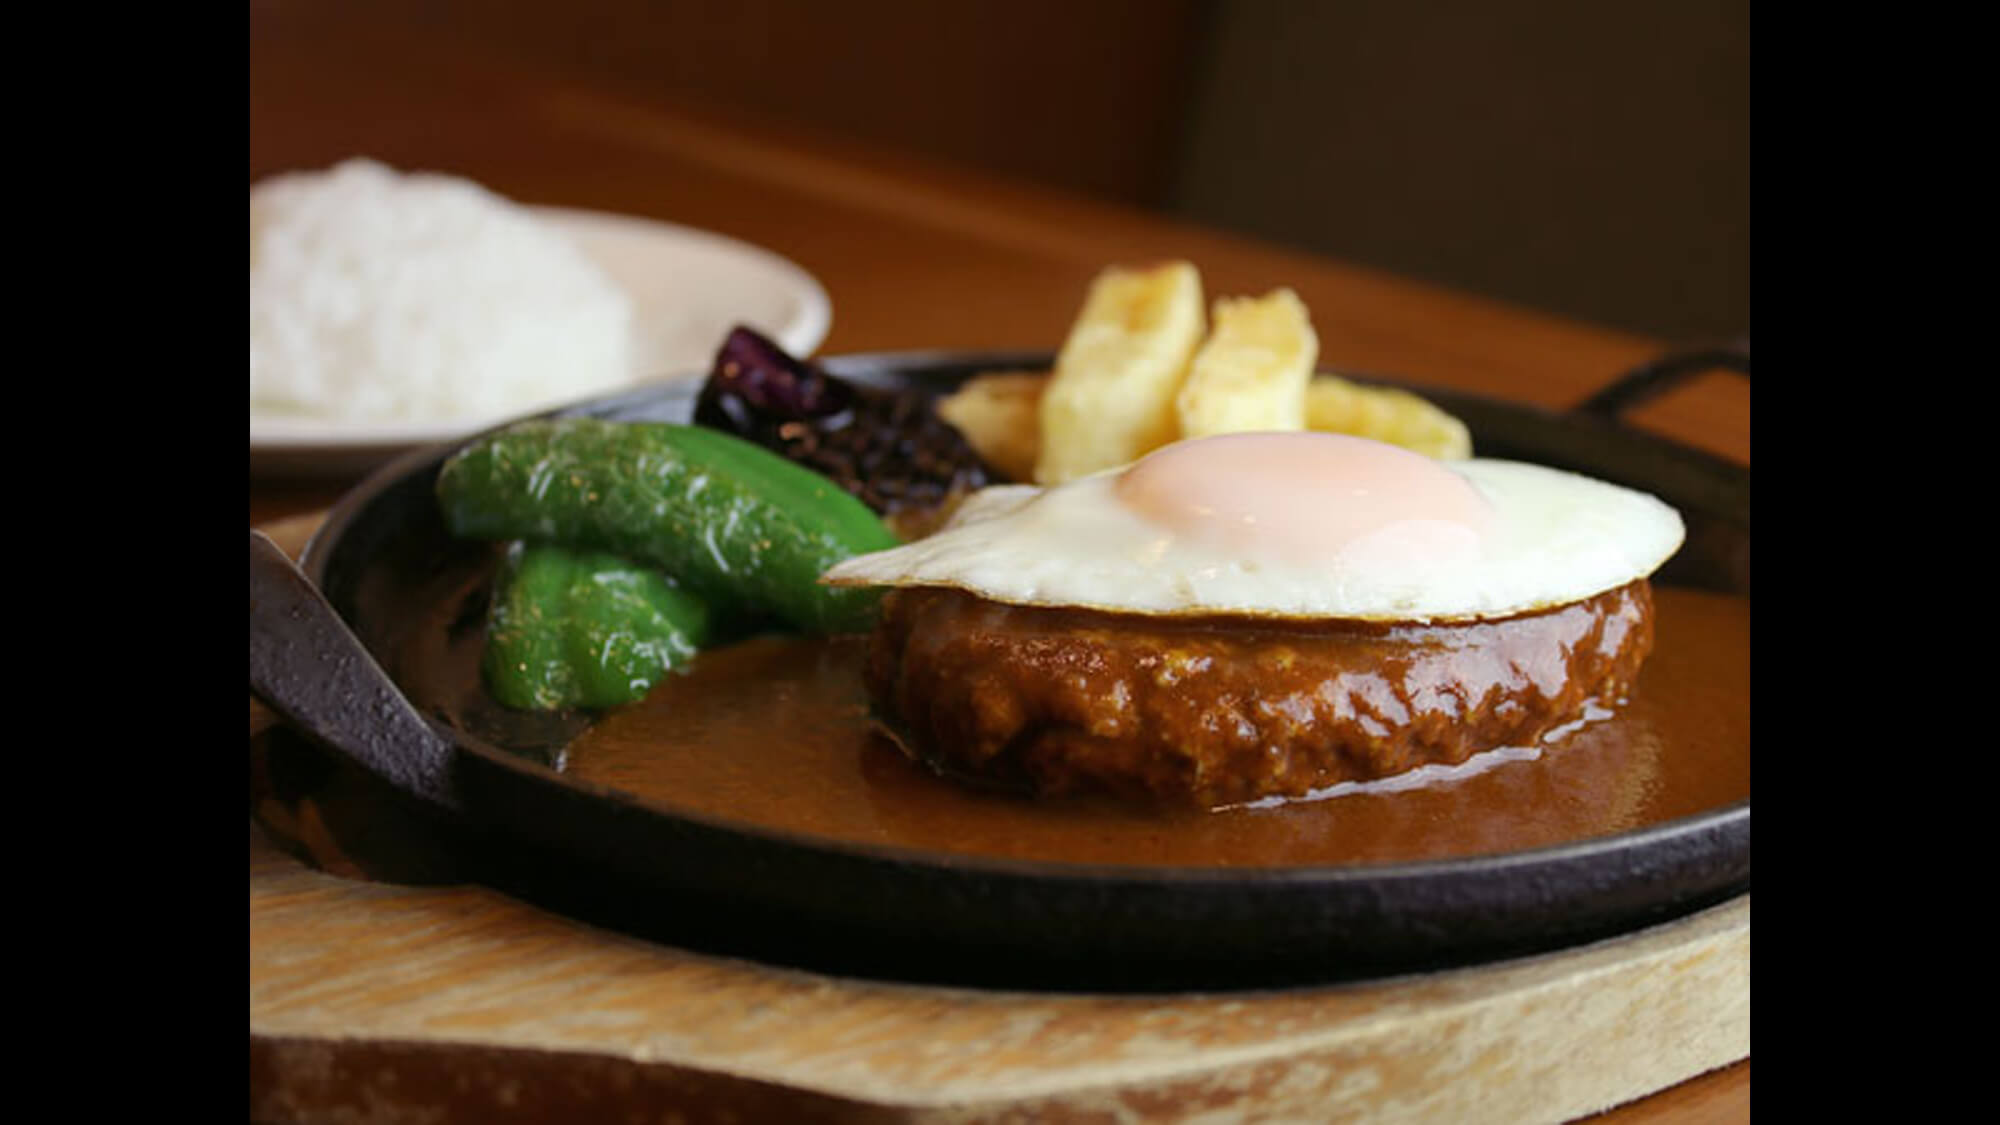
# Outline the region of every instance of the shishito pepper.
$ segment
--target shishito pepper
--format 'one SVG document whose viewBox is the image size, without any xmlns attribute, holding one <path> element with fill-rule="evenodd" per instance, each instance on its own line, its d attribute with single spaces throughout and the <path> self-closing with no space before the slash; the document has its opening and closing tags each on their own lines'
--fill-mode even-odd
<svg viewBox="0 0 2000 1125">
<path fill-rule="evenodd" d="M 551 545 L 515 543 L 510 546 L 498 574 L 490 609 L 482 670 L 489 692 L 503 705 L 519 709 L 605 708 L 638 700 L 671 668 L 689 660 L 709 636 L 711 614 L 703 602 L 658 571 L 610 554 Z"/>
<path fill-rule="evenodd" d="M 459 537 L 556 543 L 615 554 L 660 568 L 720 613 L 770 614 L 800 630 L 822 633 L 866 630 L 872 623 L 880 592 L 861 588 L 832 588 L 816 582 L 825 569 L 849 556 L 894 546 L 898 540 L 870 509 L 826 478 L 739 438 L 691 425 L 570 418 L 522 422 L 472 443 L 441 466 L 436 489 L 447 526 Z"/>
</svg>

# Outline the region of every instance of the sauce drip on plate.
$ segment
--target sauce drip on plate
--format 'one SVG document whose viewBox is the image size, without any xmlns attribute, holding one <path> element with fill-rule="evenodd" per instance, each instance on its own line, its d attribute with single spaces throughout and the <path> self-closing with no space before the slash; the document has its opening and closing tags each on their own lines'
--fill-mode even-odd
<svg viewBox="0 0 2000 1125">
<path fill-rule="evenodd" d="M 1746 599 L 1656 587 L 1657 641 L 1630 700 L 1609 717 L 1581 724 L 1528 755 L 1512 752 L 1485 768 L 1401 791 L 1351 792 L 1323 799 L 1211 812 L 1163 812 L 1089 800 L 1050 801 L 972 789 L 936 776 L 903 756 L 870 722 L 860 675 L 863 638 L 821 640 L 768 636 L 701 655 L 684 674 L 669 676 L 646 700 L 606 716 L 567 747 L 562 768 L 581 780 L 626 791 L 651 804 L 709 819 L 842 842 L 1016 859 L 1114 865 L 1268 867 L 1414 861 L 1515 851 L 1623 832 L 1724 806 L 1749 797 L 1749 604 Z"/>
</svg>

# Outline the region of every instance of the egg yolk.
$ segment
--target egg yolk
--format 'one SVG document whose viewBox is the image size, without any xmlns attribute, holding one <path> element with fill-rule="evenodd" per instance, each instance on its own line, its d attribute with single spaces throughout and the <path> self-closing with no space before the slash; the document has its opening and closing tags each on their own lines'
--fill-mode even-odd
<svg viewBox="0 0 2000 1125">
<path fill-rule="evenodd" d="M 1373 440 L 1318 432 L 1256 432 L 1184 440 L 1157 450 L 1121 472 L 1113 488 L 1121 504 L 1161 529 L 1245 559 L 1264 558 L 1305 565 L 1364 554 L 1385 562 L 1422 562 L 1477 553 L 1493 517 L 1490 503 L 1463 477 L 1420 454 Z"/>
</svg>

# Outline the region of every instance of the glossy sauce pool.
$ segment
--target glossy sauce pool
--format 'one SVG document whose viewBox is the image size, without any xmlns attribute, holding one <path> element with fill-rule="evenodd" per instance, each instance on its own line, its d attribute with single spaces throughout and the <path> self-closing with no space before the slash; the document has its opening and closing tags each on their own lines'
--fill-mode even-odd
<svg viewBox="0 0 2000 1125">
<path fill-rule="evenodd" d="M 1515 851 L 1632 830 L 1746 800 L 1750 789 L 1749 603 L 1746 599 L 1660 587 L 1656 596 L 1656 646 L 1630 698 L 1616 713 L 1552 741 L 1534 759 L 1503 761 L 1468 776 L 1395 792 L 1355 793 L 1264 808 L 1166 812 L 1081 800 L 1045 801 L 966 788 L 914 764 L 870 725 L 860 674 L 864 640 L 763 637 L 704 654 L 637 704 L 608 715 L 566 747 L 561 768 L 580 780 L 621 790 L 653 805 L 707 819 L 843 842 L 1040 861 L 1157 866 L 1299 866 L 1424 860 Z"/>
</svg>

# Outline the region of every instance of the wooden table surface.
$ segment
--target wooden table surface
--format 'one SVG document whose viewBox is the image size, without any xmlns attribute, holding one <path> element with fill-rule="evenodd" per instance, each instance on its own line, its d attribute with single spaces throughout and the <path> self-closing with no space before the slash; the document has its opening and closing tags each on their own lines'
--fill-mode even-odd
<svg viewBox="0 0 2000 1125">
<path fill-rule="evenodd" d="M 1092 277 L 1103 266 L 1176 257 L 1196 262 L 1211 293 L 1249 293 L 1290 285 L 1310 307 L 1324 364 L 1563 408 L 1670 344 L 1572 322 L 1147 214 L 743 120 L 625 99 L 495 59 L 399 60 L 383 47 L 368 83 L 356 83 L 340 51 L 267 47 L 252 55 L 251 175 L 326 165 L 353 154 L 466 175 L 520 201 L 625 212 L 714 230 L 778 251 L 818 277 L 835 307 L 825 353 L 911 348 L 1055 348 Z M 497 1054 L 495 1031 L 512 1007 L 603 994 L 607 981 L 514 980 L 505 996 L 487 959 L 526 955 L 636 980 L 681 973 L 684 987 L 657 990 L 657 1002 L 684 1008 L 727 973 L 669 950 L 613 939 L 462 889 L 386 889 L 302 864 L 252 826 L 252 1112 L 272 1119 L 325 1120 L 360 1107 L 400 1121 L 452 1098 L 419 1085 L 463 1083 L 482 1066 L 522 1089 L 596 1083 L 600 1109 L 607 1089 L 630 1090 L 634 1104 L 673 1107 L 678 1069 L 647 1075 L 645 1049 L 594 1069 L 586 1036 L 530 1058 Z M 1750 443 L 1748 382 L 1716 372 L 1634 412 L 1631 422 L 1747 463 Z M 1660 1122 L 1748 1120 L 1749 1066 L 1747 1058 L 1610 1112 L 1606 1120 Z M 249 513 L 253 527 L 322 510 L 354 482 L 348 479 L 252 480 Z M 897 1119 L 888 1113 L 830 1112 L 837 1101 L 790 1101 L 749 1074 L 731 1088 L 739 1110 L 825 1119 Z M 838 985 L 776 970 L 767 980 L 774 1012 Z M 1747 940 L 1747 904 L 1687 941 Z M 646 999 L 606 1003 L 603 1018 L 644 1022 Z M 334 1076 L 374 1075 L 364 1094 L 328 1092 Z M 877 1024 L 841 1027 L 843 1036 L 883 1036 L 896 1024 L 880 1010 Z M 395 1022 L 427 983 L 422 1027 Z M 455 957 L 481 966 L 437 979 L 424 970 Z M 1301 996 L 1287 1019 L 1332 1019 Z M 1184 1108 L 1155 1103 L 1144 1112 L 1169 1118 Z M 1004 1011 L 983 1027 L 1000 1035 Z"/>
</svg>

